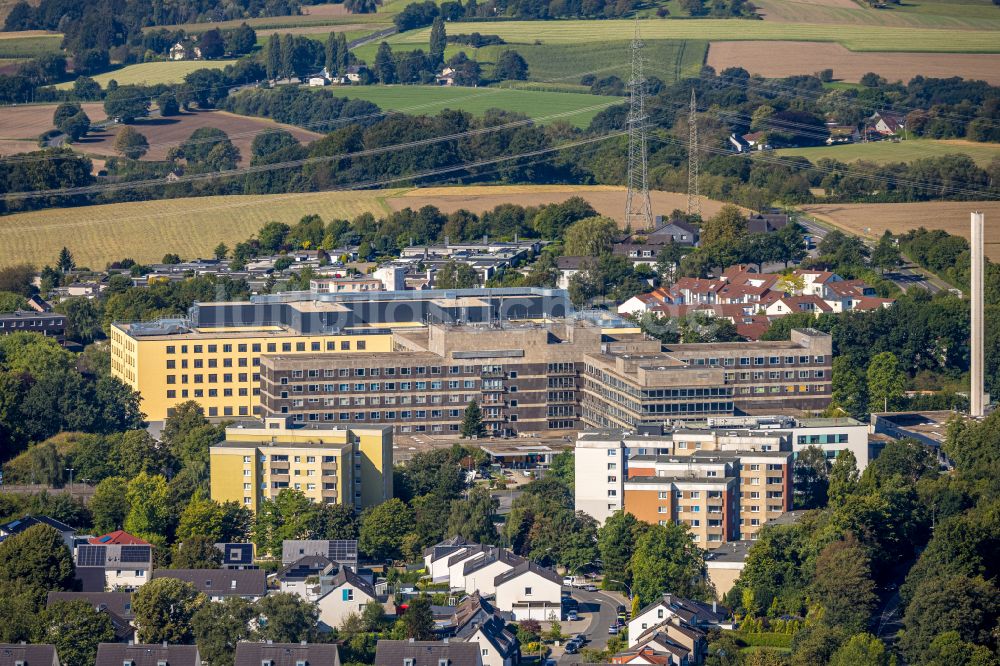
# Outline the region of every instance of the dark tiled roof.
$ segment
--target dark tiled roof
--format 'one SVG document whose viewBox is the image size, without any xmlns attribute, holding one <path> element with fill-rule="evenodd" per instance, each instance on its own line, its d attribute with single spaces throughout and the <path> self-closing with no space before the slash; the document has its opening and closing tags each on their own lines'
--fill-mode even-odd
<svg viewBox="0 0 1000 666">
<path fill-rule="evenodd" d="M 216 543 L 215 547 L 221 551 L 223 555 L 222 563 L 224 566 L 239 565 L 252 565 L 254 556 L 254 545 L 250 543 Z"/>
<path fill-rule="evenodd" d="M 374 588 L 368 581 L 357 574 L 349 567 L 343 566 L 332 578 L 330 582 L 331 587 L 331 591 L 336 589 L 347 583 L 358 589 L 371 598 L 376 598 L 376 593 Z"/>
<path fill-rule="evenodd" d="M 494 585 L 498 587 L 502 584 L 518 577 L 525 573 L 529 572 L 534 573 L 548 580 L 561 585 L 562 579 L 556 572 L 551 569 L 546 568 L 528 560 L 524 560 L 512 569 L 497 576 L 494 580 Z"/>
<path fill-rule="evenodd" d="M 176 578 L 193 584 L 198 591 L 210 596 L 263 596 L 266 592 L 266 576 L 264 571 L 259 569 L 244 570 L 226 569 L 184 569 L 180 570 L 158 569 L 153 572 L 152 578 Z"/>
<path fill-rule="evenodd" d="M 19 519 L 16 519 L 0 526 L 0 532 L 11 535 L 20 533 L 34 525 L 41 524 L 47 525 L 62 533 L 76 531 L 72 527 L 62 522 L 46 516 L 25 516 Z"/>
<path fill-rule="evenodd" d="M 316 555 L 307 555 L 283 567 L 277 572 L 276 577 L 281 581 L 302 579 L 319 574 L 335 566 L 328 558 Z"/>
<path fill-rule="evenodd" d="M 453 618 L 453 628 L 458 640 L 469 641 L 480 629 L 486 639 L 503 657 L 511 657 L 518 653 L 520 647 L 515 634 L 507 630 L 506 623 L 492 605 L 476 592 L 466 598 L 455 608 Z"/>
<path fill-rule="evenodd" d="M 662 598 L 646 606 L 640 611 L 640 615 L 662 604 L 674 614 L 678 616 L 687 623 L 697 626 L 716 624 L 726 619 L 729 613 L 728 609 L 720 605 L 716 606 L 717 610 L 713 611 L 713 605 L 698 601 L 686 599 L 670 594 L 664 594 Z"/>
<path fill-rule="evenodd" d="M 513 568 L 524 562 L 524 558 L 520 557 L 508 549 L 495 547 L 488 547 L 481 556 L 466 562 L 463 568 L 463 573 L 467 575 L 486 567 L 497 562 L 502 562 L 508 564 Z"/>
<path fill-rule="evenodd" d="M 98 648 L 95 666 L 122 666 L 126 661 L 130 661 L 136 666 L 158 666 L 159 661 L 166 662 L 168 666 L 200 666 L 200 658 L 197 647 L 193 645 L 132 644 L 114 643 L 101 643 Z"/>
<path fill-rule="evenodd" d="M 334 644 L 263 643 L 241 642 L 236 645 L 234 666 L 259 666 L 268 661 L 272 666 L 298 666 L 300 662 L 304 662 L 305 666 L 340 666 L 338 647 Z"/>
<path fill-rule="evenodd" d="M 443 555 L 454 550 L 455 548 L 467 545 L 468 543 L 462 536 L 453 536 L 427 548 L 423 552 L 424 556 L 432 555 L 432 561 L 439 559 Z"/>
<path fill-rule="evenodd" d="M 105 567 L 81 567 L 77 566 L 75 570 L 75 579 L 80 582 L 80 589 L 86 592 L 103 592 L 106 587 Z"/>
<path fill-rule="evenodd" d="M 447 666 L 477 666 L 482 664 L 478 643 L 439 642 L 433 641 L 379 640 L 377 645 L 374 666 L 403 666 L 405 659 L 414 659 L 413 666 L 439 666 L 440 660 L 446 660 Z"/>
<path fill-rule="evenodd" d="M 99 610 L 105 609 L 125 619 L 131 619 L 135 616 L 132 607 L 132 593 L 128 592 L 72 592 L 50 591 L 47 596 L 47 607 L 58 601 L 76 601 L 81 600 L 86 601 Z"/>
<path fill-rule="evenodd" d="M 0 666 L 14 666 L 16 662 L 22 662 L 30 666 L 48 666 L 57 663 L 57 658 L 55 646 L 50 644 L 0 644 Z"/>
</svg>

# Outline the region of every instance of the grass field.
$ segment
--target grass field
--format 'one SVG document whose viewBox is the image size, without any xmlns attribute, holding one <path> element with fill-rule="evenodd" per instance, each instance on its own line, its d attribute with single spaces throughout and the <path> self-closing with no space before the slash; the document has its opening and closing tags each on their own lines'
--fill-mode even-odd
<svg viewBox="0 0 1000 666">
<path fill-rule="evenodd" d="M 50 209 L 0 217 L 0 267 L 28 260 L 40 266 L 54 261 L 61 247 L 69 246 L 78 264 L 101 269 L 107 262 L 129 257 L 141 262 L 159 261 L 166 252 L 177 252 L 182 258 L 208 257 L 219 241 L 231 246 L 255 234 L 263 224 L 271 220 L 292 224 L 306 214 L 319 214 L 323 219 L 352 218 L 368 210 L 377 216 L 407 207 L 416 209 L 429 203 L 449 212 L 461 207 L 478 213 L 504 203 L 527 205 L 560 202 L 576 194 L 588 200 L 599 212 L 621 218 L 626 194 L 623 188 L 600 186 L 433 187 L 419 190 L 392 190 L 241 196 L 221 196 L 115 204 L 67 209 Z M 685 205 L 686 195 L 653 191 L 654 210 L 665 213 Z M 703 201 L 703 210 L 710 216 L 722 206 L 719 202 Z"/>
<path fill-rule="evenodd" d="M 643 40 L 690 40 L 731 41 L 759 40 L 837 42 L 854 51 L 934 52 L 953 53 L 1000 53 L 1000 43 L 996 31 L 987 29 L 970 30 L 860 25 L 852 25 L 849 29 L 837 24 L 801 24 L 731 19 L 694 19 L 690 20 L 648 20 L 639 22 Z M 450 34 L 496 34 L 512 43 L 534 43 L 537 39 L 544 44 L 563 43 L 586 43 L 597 34 L 605 41 L 624 41 L 632 38 L 636 24 L 629 20 L 588 21 L 568 20 L 562 21 L 463 22 L 449 25 Z M 428 44 L 429 28 L 396 35 L 387 41 L 396 44 Z"/>
<path fill-rule="evenodd" d="M 147 85 L 180 83 L 191 72 L 204 68 L 221 69 L 236 60 L 192 60 L 190 61 L 164 61 L 141 63 L 97 75 L 93 77 L 102 87 L 106 88 L 110 80 L 115 80 L 121 85 L 143 84 Z M 55 86 L 60 89 L 72 89 L 73 82 L 65 82 Z"/>
<path fill-rule="evenodd" d="M 62 34 L 52 34 L 39 31 L 27 31 L 10 33 L 0 32 L 0 58 L 9 59 L 31 58 L 46 54 L 59 52 L 62 39 Z"/>
<path fill-rule="evenodd" d="M 528 62 L 530 80 L 554 83 L 578 84 L 583 74 L 592 73 L 599 77 L 616 75 L 626 80 L 630 73 L 629 41 L 600 42 L 584 39 L 577 43 L 515 43 L 477 49 L 467 46 L 450 44 L 445 52 L 447 58 L 461 51 L 483 64 L 486 73 L 491 74 L 492 65 L 503 50 L 514 49 Z M 704 61 L 708 42 L 700 41 L 647 40 L 645 42 L 646 75 L 658 77 L 670 84 L 681 78 L 697 75 Z M 374 62 L 378 44 L 372 43 L 354 50 L 358 57 L 370 63 Z M 393 44 L 395 50 L 400 51 L 427 47 L 411 42 Z M 407 37 L 410 33 L 390 38 L 390 42 Z M 492 24 L 484 32 L 505 24 Z M 449 26 L 449 30 L 456 33 L 458 28 Z"/>
<path fill-rule="evenodd" d="M 1000 201 L 982 202 L 932 202 L 889 204 L 821 204 L 802 206 L 803 211 L 833 225 L 855 234 L 876 238 L 882 235 L 886 229 L 897 234 L 921 227 L 943 230 L 968 239 L 970 234 L 970 211 L 984 211 L 987 220 L 1000 218 Z M 985 254 L 993 261 L 1000 261 L 1000 225 L 987 224 L 985 230 Z"/>
<path fill-rule="evenodd" d="M 892 82 L 899 81 L 907 82 L 918 75 L 944 78 L 959 76 L 969 79 L 981 79 L 996 85 L 1000 84 L 1000 54 L 934 53 L 870 53 L 853 52 L 836 43 L 752 41 L 722 41 L 711 43 L 706 62 L 718 71 L 730 67 L 738 66 L 770 79 L 801 74 L 811 74 L 830 67 L 835 78 L 856 83 L 865 73 L 875 72 Z"/>
<path fill-rule="evenodd" d="M 415 115 L 434 115 L 444 109 L 457 109 L 481 116 L 487 109 L 496 108 L 525 114 L 531 117 L 548 116 L 554 114 L 567 114 L 558 118 L 579 127 L 587 127 L 594 116 L 608 106 L 624 102 L 621 98 L 576 93 L 550 92 L 500 88 L 481 88 L 443 87 L 424 85 L 400 85 L 380 86 L 356 86 L 330 89 L 337 95 L 371 101 L 384 110 L 402 111 Z"/>
<path fill-rule="evenodd" d="M 918 159 L 958 153 L 966 154 L 982 166 L 987 166 L 994 158 L 1000 158 L 1000 144 L 980 143 L 961 140 L 911 140 L 896 143 L 887 141 L 804 148 L 781 149 L 776 152 L 784 156 L 792 155 L 805 157 L 813 162 L 823 158 L 830 158 L 845 162 L 864 160 L 882 164 L 894 162 L 910 162 Z"/>
</svg>

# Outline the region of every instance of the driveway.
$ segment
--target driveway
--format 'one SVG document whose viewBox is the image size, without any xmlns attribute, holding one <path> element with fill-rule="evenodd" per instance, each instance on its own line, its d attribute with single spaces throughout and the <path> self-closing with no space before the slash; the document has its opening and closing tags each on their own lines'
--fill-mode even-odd
<svg viewBox="0 0 1000 666">
<path fill-rule="evenodd" d="M 608 627 L 617 620 L 617 608 L 618 604 L 629 605 L 621 593 L 604 591 L 588 592 L 575 588 L 564 587 L 563 589 L 571 591 L 571 595 L 578 603 L 579 622 L 562 622 L 563 634 L 583 634 L 588 640 L 584 647 L 601 650 L 605 649 L 609 635 Z M 561 648 L 553 648 L 553 657 L 561 664 L 578 664 L 583 663 L 579 654 L 571 655 L 563 654 Z"/>
</svg>

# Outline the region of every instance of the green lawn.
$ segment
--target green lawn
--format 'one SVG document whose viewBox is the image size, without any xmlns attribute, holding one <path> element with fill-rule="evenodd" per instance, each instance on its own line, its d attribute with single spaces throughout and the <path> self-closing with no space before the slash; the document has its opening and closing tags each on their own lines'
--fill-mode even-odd
<svg viewBox="0 0 1000 666">
<path fill-rule="evenodd" d="M 214 60 L 208 61 L 192 60 L 190 61 L 164 61 L 143 63 L 127 66 L 123 68 L 97 75 L 93 77 L 101 86 L 106 88 L 110 80 L 115 80 L 120 85 L 143 84 L 149 85 L 158 84 L 171 84 L 183 81 L 184 76 L 196 70 L 206 68 L 221 69 L 235 60 Z M 73 82 L 65 82 L 56 86 L 60 89 L 68 89 L 73 87 Z"/>
<path fill-rule="evenodd" d="M 647 20 L 639 22 L 643 40 L 761 40 L 837 42 L 854 51 L 1000 53 L 1000 40 L 995 30 L 971 30 L 862 25 L 812 24 L 778 23 L 732 19 L 692 19 L 688 20 Z M 539 40 L 543 44 L 585 44 L 596 35 L 607 41 L 625 41 L 631 39 L 636 24 L 629 20 L 586 21 L 585 20 L 554 21 L 468 22 L 449 24 L 449 34 L 497 34 L 510 43 L 532 44 Z M 394 36 L 388 40 L 391 44 L 425 46 L 429 38 L 429 29 L 421 29 Z"/>
<path fill-rule="evenodd" d="M 21 37 L 18 33 L 0 33 L 0 58 L 9 59 L 31 58 L 50 53 L 58 53 L 63 38 L 61 34 L 44 34 L 40 35 L 32 31 Z"/>
<path fill-rule="evenodd" d="M 581 43 L 547 43 L 539 45 L 524 43 L 490 46 L 477 49 L 465 45 L 449 44 L 445 54 L 447 59 L 461 51 L 480 62 L 487 76 L 491 75 L 493 64 L 502 51 L 508 49 L 517 51 L 529 64 L 529 80 L 557 84 L 578 84 L 583 74 L 592 73 L 599 78 L 614 74 L 626 80 L 630 73 L 630 55 L 627 41 L 601 42 L 582 40 Z M 657 76 L 668 84 L 689 76 L 696 76 L 704 61 L 708 42 L 689 41 L 648 40 L 644 52 L 647 76 Z M 373 63 L 379 43 L 372 43 L 354 50 L 355 55 L 366 62 Z M 395 51 L 401 52 L 421 48 L 426 52 L 427 46 L 412 41 L 393 45 Z M 504 24 L 491 24 L 491 30 Z M 388 41 L 409 35 L 405 33 Z M 456 31 L 449 23 L 449 30 Z"/>
<path fill-rule="evenodd" d="M 845 162 L 864 160 L 879 163 L 902 162 L 910 162 L 917 159 L 959 153 L 968 155 L 981 166 L 987 165 L 995 158 L 1000 157 L 1000 144 L 978 143 L 961 141 L 911 140 L 895 143 L 888 141 L 805 148 L 782 149 L 775 152 L 781 155 L 792 155 L 805 157 L 814 163 L 823 158 L 830 158 Z"/>
<path fill-rule="evenodd" d="M 532 118 L 567 113 L 561 119 L 579 127 L 586 127 L 592 119 L 603 108 L 591 108 L 598 106 L 606 107 L 625 101 L 621 98 L 574 93 L 548 92 L 500 88 L 474 88 L 410 85 L 378 86 L 327 87 L 339 96 L 371 101 L 383 109 L 401 111 L 415 115 L 433 115 L 444 109 L 457 109 L 480 115 L 488 109 L 497 108 L 526 114 Z"/>
</svg>

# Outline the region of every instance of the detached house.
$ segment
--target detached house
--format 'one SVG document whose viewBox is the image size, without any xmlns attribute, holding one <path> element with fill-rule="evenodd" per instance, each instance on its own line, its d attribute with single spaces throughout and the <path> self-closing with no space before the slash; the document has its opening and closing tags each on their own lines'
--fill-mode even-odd
<svg viewBox="0 0 1000 666">
<path fill-rule="evenodd" d="M 234 666 L 340 666 L 338 646 L 333 644 L 238 642 L 236 646 Z"/>
<path fill-rule="evenodd" d="M 152 546 L 138 538 L 122 531 L 119 531 L 91 539 L 89 543 L 76 546 L 75 558 L 77 579 L 81 582 L 81 590 L 87 592 L 102 592 L 106 590 L 131 591 L 149 581 L 152 568 Z"/>
<path fill-rule="evenodd" d="M 135 639 L 135 631 L 131 623 L 135 616 L 132 607 L 132 594 L 127 592 L 72 592 L 50 591 L 47 596 L 47 607 L 51 607 L 55 603 L 63 601 L 84 601 L 90 604 L 96 611 L 106 614 L 110 619 L 118 642 L 128 642 Z"/>
<path fill-rule="evenodd" d="M 683 623 L 692 627 L 705 630 L 722 622 L 728 617 L 728 609 L 715 604 L 707 604 L 703 602 L 681 598 L 668 593 L 639 611 L 628 623 L 629 647 L 636 647 L 641 636 L 648 630 L 676 617 Z"/>
<path fill-rule="evenodd" d="M 552 570 L 526 560 L 511 570 L 497 576 L 494 581 L 496 609 L 512 613 L 515 621 L 530 619 L 545 621 L 561 619 L 562 608 L 561 601 L 562 578 Z"/>
<path fill-rule="evenodd" d="M 418 641 L 410 640 L 378 640 L 374 666 L 484 666 L 477 644 L 446 641 Z"/>
<path fill-rule="evenodd" d="M 377 594 L 372 584 L 354 572 L 350 567 L 342 566 L 337 573 L 331 576 L 321 576 L 316 591 L 315 602 L 319 610 L 319 620 L 321 625 L 332 628 L 340 627 L 347 616 L 353 613 L 360 614 L 369 602 L 378 602 Z"/>
<path fill-rule="evenodd" d="M 51 644 L 4 644 L 0 643 L 0 666 L 61 666 L 55 646 Z"/>
<path fill-rule="evenodd" d="M 175 578 L 192 584 L 196 590 L 203 593 L 213 601 L 221 601 L 228 597 L 240 597 L 250 601 L 254 601 L 264 596 L 267 590 L 265 572 L 260 569 L 241 570 L 235 569 L 158 569 L 153 572 L 153 578 Z"/>
<path fill-rule="evenodd" d="M 485 600 L 477 593 L 472 593 L 457 606 L 447 628 L 454 637 L 453 640 L 479 644 L 483 666 L 513 666 L 520 662 L 520 646 L 516 635 L 506 628 L 506 622 L 490 603 Z"/>
<path fill-rule="evenodd" d="M 101 643 L 98 648 L 95 666 L 201 666 L 201 661 L 197 645 L 141 644 Z"/>
</svg>

